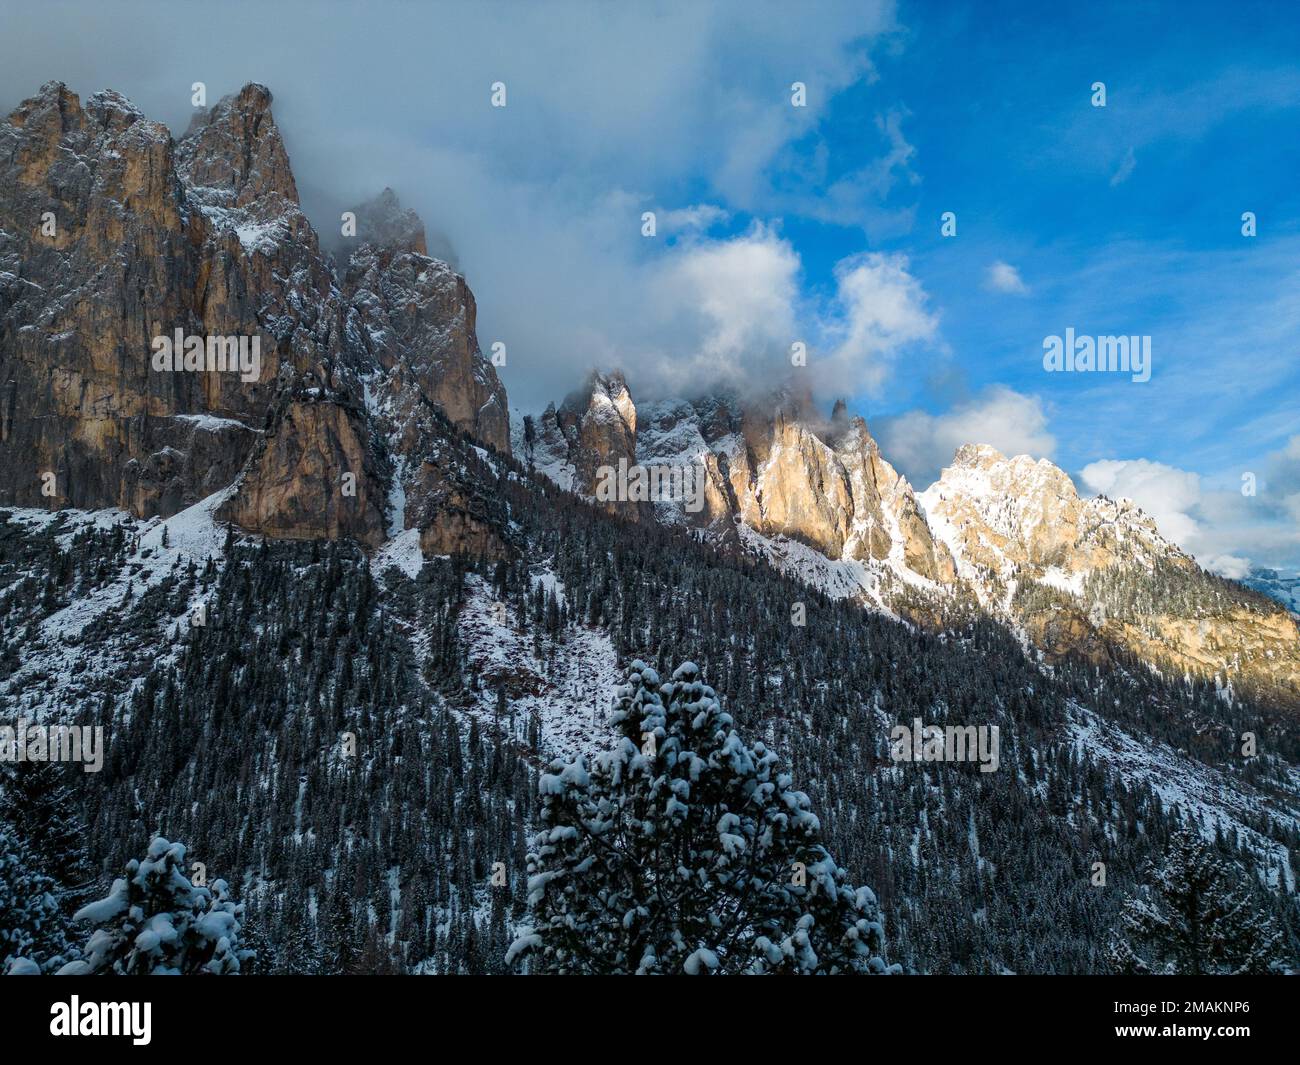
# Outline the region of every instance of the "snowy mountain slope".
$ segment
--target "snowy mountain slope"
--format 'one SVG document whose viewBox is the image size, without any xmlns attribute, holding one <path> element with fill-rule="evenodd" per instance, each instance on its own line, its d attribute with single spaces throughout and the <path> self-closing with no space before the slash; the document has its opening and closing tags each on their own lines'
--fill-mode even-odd
<svg viewBox="0 0 1300 1065">
<path fill-rule="evenodd" d="M 1140 737 L 1077 706 L 1069 728 L 1069 736 L 1079 752 L 1111 768 L 1130 787 L 1143 786 L 1157 793 L 1164 803 L 1213 842 L 1219 833 L 1241 840 L 1262 858 L 1256 872 L 1268 887 L 1294 895 L 1296 867 L 1290 848 L 1254 830 L 1263 816 L 1295 835 L 1300 834 L 1300 776 L 1291 772 L 1287 790 L 1271 789 L 1264 795 L 1244 783 L 1240 776 L 1190 760 L 1165 744 Z"/>
<path fill-rule="evenodd" d="M 1118 903 L 1087 884 L 1097 839 L 1107 840 L 1118 883 L 1136 884 L 1183 808 L 1223 831 L 1223 849 L 1256 871 L 1280 911 L 1292 912 L 1298 849 L 1296 722 L 1254 698 L 1263 682 L 1291 683 L 1296 625 L 1267 600 L 1204 574 L 1129 503 L 1080 499 L 1062 470 L 977 446 L 962 449 L 940 483 L 918 496 L 842 404 L 827 419 L 795 389 L 745 403 L 730 395 L 635 404 L 621 374 L 599 374 L 506 439 L 505 394 L 475 335 L 475 305 L 463 278 L 427 255 L 422 225 L 389 192 L 358 209 L 359 238 L 342 268 L 319 252 L 261 86 L 222 102 L 178 143 L 111 93 L 81 105 L 64 87 L 51 85 L 0 128 L 14 175 L 0 202 L 28 230 L 43 197 L 65 197 L 75 223 L 68 248 L 36 248 L 0 227 L 0 354 L 27 396 L 56 395 L 61 375 L 94 369 L 85 337 L 113 337 L 124 372 L 93 377 L 105 407 L 34 409 L 4 423 L 3 498 L 40 504 L 33 455 L 59 469 L 54 441 L 91 438 L 101 448 L 69 454 L 73 492 L 122 510 L 0 511 L 0 705 L 8 714 L 104 723 L 111 745 L 103 776 L 80 786 L 97 873 L 119 868 L 142 834 L 163 828 L 241 886 L 276 971 L 500 971 L 507 932 L 526 900 L 526 838 L 536 827 L 537 772 L 552 758 L 591 754 L 612 740 L 606 717 L 621 669 L 640 656 L 665 675 L 688 659 L 714 684 L 739 734 L 767 742 L 812 797 L 837 857 L 863 882 L 877 882 L 900 952 L 920 971 L 1096 971 Z M 142 309 L 145 289 L 194 330 L 267 330 L 267 370 L 253 388 L 163 388 L 143 372 L 144 341 L 101 308 Z M 1001 728 L 1006 755 L 1000 770 L 891 762 L 889 726 L 918 719 Z M 624 462 L 697 472 L 702 498 L 589 503 L 599 471 Z M 1243 768 L 1233 751 L 1246 730 L 1264 738 L 1264 755 Z M 17 282 L 24 262 L 58 290 L 44 302 Z M 123 194 L 123 158 L 149 181 L 138 199 Z M 187 302 L 199 275 L 208 279 L 202 314 Z"/>
<path fill-rule="evenodd" d="M 484 724 L 503 728 L 519 742 L 525 742 L 530 727 L 536 728 L 542 757 L 571 759 L 605 750 L 616 737 L 607 724 L 619 665 L 607 632 L 581 625 L 561 644 L 536 654 L 536 625 L 520 619 L 480 578 L 469 578 L 469 594 L 459 617 L 470 667 L 481 683 L 466 713 Z M 563 600 L 563 587 L 549 570 L 539 566 L 532 573 L 534 588 Z M 497 691 L 503 692 L 508 708 L 506 721 L 498 720 Z"/>
<path fill-rule="evenodd" d="M 120 533 L 130 545 L 112 572 L 105 573 L 95 585 L 43 619 L 25 645 L 21 667 L 0 682 L 0 694 L 13 697 L 32 720 L 39 720 L 74 709 L 94 684 L 132 671 L 145 651 L 150 661 L 164 662 L 172 659 L 204 598 L 203 588 L 192 581 L 183 584 L 180 596 L 170 596 L 153 645 L 145 648 L 126 639 L 98 641 L 98 636 L 117 622 L 125 604 L 158 589 L 186 568 L 220 563 L 227 534 L 212 516 L 232 490 L 224 490 L 167 519 L 138 520 L 121 511 L 55 512 L 20 509 L 7 511 L 9 524 L 27 530 L 56 532 L 55 541 L 62 550 L 69 550 L 80 532 Z M 0 603 L 22 590 L 13 584 L 0 595 Z"/>
<path fill-rule="evenodd" d="M 1073 652 L 1101 662 L 1114 647 L 1161 668 L 1172 668 L 1271 690 L 1275 699 L 1300 709 L 1300 628 L 1267 599 L 1200 569 L 1192 558 L 1160 534 L 1153 520 L 1128 499 L 1081 498 L 1068 475 L 1050 463 L 1021 456 L 1009 459 L 988 446 L 965 446 L 919 499 L 931 528 L 957 561 L 958 571 L 984 607 L 1014 625 L 1052 658 Z"/>
<path fill-rule="evenodd" d="M 420 553 L 417 530 L 404 530 L 371 558 L 343 545 L 279 544 L 243 536 L 224 549 L 225 529 L 195 513 L 163 553 L 161 526 L 118 514 L 77 516 L 76 526 L 100 527 L 99 539 L 78 541 L 71 519 L 56 537 L 68 560 L 53 559 L 43 536 L 51 518 L 27 511 L 0 525 L 0 614 L 8 664 L 26 629 L 99 594 L 108 606 L 82 632 L 101 636 L 74 660 L 58 645 L 30 647 L 0 687 L 0 700 L 33 699 L 48 717 L 107 713 L 111 768 L 95 787 L 109 865 L 143 819 L 195 840 L 214 868 L 243 868 L 243 895 L 286 943 L 279 966 L 302 965 L 292 938 L 322 927 L 360 927 L 413 970 L 444 971 L 491 965 L 472 944 L 504 937 L 509 910 L 522 898 L 522 850 L 532 775 L 552 757 L 598 751 L 612 738 L 601 719 L 621 663 L 640 653 L 701 661 L 746 735 L 769 742 L 797 767 L 843 862 L 890 872 L 884 903 L 893 942 L 922 969 L 1094 967 L 1099 939 L 1062 943 L 1052 938 L 1063 920 L 1104 932 L 1117 898 L 1056 892 L 1050 921 L 1004 928 L 1029 891 L 1085 873 L 1091 852 L 1080 815 L 1117 843 L 1108 857 L 1120 885 L 1139 875 L 1150 824 L 1165 823 L 1151 799 L 1181 780 L 1206 819 L 1240 830 L 1241 853 L 1279 893 L 1290 889 L 1281 863 L 1294 863 L 1293 801 L 1278 782 L 1285 758 L 1254 781 L 1222 772 L 1213 753 L 1192 751 L 1202 715 L 1247 727 L 1237 701 L 1135 675 L 1145 688 L 1129 694 L 1117 675 L 1036 668 L 998 628 L 982 622 L 953 637 L 936 638 L 790 581 L 755 557 L 761 549 L 783 550 L 790 566 L 822 567 L 823 580 L 862 581 L 858 560 L 829 560 L 803 543 L 739 531 L 753 549 L 724 564 L 694 528 L 648 526 L 629 539 L 625 524 L 568 498 L 541 507 L 539 485 L 498 455 L 488 464 L 463 440 L 445 462 L 502 484 L 517 553 L 498 560 Z M 1001 723 L 1004 767 L 987 777 L 950 766 L 889 766 L 886 753 L 890 722 L 913 718 Z M 957 913 L 969 960 L 960 963 L 928 914 Z M 1070 723 L 1109 720 L 1122 700 L 1130 715 L 1085 744 Z M 209 604 L 209 626 L 182 628 L 182 612 L 200 597 Z M 496 862 L 513 878 L 505 895 L 487 885 Z M 339 878 L 364 905 L 339 913 Z M 136 594 L 123 604 L 117 588 L 136 565 Z M 359 761 L 339 756 L 340 737 L 357 737 Z M 58 574 L 46 614 L 39 592 L 48 574 Z M 791 603 L 806 603 L 806 625 L 791 626 Z M 1028 759 L 1037 765 L 1035 785 L 1017 771 Z M 1144 722 L 1170 732 L 1153 745 Z M 238 801 L 215 797 L 233 779 Z M 1099 787 L 1114 800 L 1102 807 L 1090 800 Z M 978 893 L 968 885 L 972 860 L 980 872 Z M 1283 757 L 1289 741 L 1270 733 Z"/>
</svg>

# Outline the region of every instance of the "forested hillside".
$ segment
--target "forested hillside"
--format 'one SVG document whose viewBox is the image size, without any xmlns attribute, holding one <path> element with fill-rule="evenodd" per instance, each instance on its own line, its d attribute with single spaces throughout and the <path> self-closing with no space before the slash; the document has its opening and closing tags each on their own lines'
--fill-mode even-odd
<svg viewBox="0 0 1300 1065">
<path fill-rule="evenodd" d="M 104 724 L 108 749 L 101 774 L 66 766 L 60 814 L 74 823 L 97 889 L 156 835 L 183 840 L 210 877 L 224 877 L 247 906 L 245 940 L 257 950 L 252 972 L 499 972 L 526 903 L 525 851 L 536 821 L 538 776 L 550 760 L 608 747 L 610 694 L 620 669 L 639 657 L 666 675 L 689 658 L 747 738 L 774 748 L 822 821 L 828 849 L 856 882 L 874 887 L 883 913 L 888 960 L 916 972 L 1102 972 L 1109 938 L 1126 899 L 1180 824 L 1196 824 L 1222 855 L 1256 872 L 1259 902 L 1294 931 L 1300 741 L 1294 719 L 1232 699 L 1205 682 L 1160 678 L 1142 664 L 1042 663 L 998 623 L 972 616 L 946 633 L 923 631 L 810 590 L 742 553 L 720 554 L 685 530 L 623 522 L 532 478 L 516 463 L 449 433 L 447 442 L 499 506 L 501 557 L 368 558 L 347 543 L 274 543 L 242 535 L 186 510 L 168 523 L 100 513 L 6 511 L 0 524 L 1 715 Z M 893 763 L 889 751 L 891 725 L 996 724 L 1001 766 L 987 773 L 975 762 Z M 1245 732 L 1259 741 L 1255 759 L 1239 754 Z M 489 641 L 510 645 L 511 656 L 483 657 Z M 15 808 L 14 768 L 4 782 L 6 808 Z"/>
</svg>

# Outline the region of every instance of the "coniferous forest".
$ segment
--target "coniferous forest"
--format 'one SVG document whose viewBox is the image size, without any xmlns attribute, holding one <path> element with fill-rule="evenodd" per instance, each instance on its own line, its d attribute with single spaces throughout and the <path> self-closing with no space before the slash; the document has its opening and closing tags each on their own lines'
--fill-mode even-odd
<svg viewBox="0 0 1300 1065">
<path fill-rule="evenodd" d="M 69 916 L 160 836 L 184 844 L 241 901 L 245 972 L 304 973 L 389 972 L 502 973 L 516 929 L 528 920 L 528 855 L 539 824 L 539 783 L 555 754 L 535 713 L 512 709 L 529 678 L 556 672 L 585 633 L 606 632 L 621 671 L 640 658 L 665 676 L 691 660 L 745 740 L 765 744 L 811 802 L 833 860 L 879 898 L 888 961 L 911 973 L 1106 972 L 1125 908 L 1198 805 L 1178 809 L 1153 779 L 1131 774 L 1108 753 L 1134 743 L 1200 767 L 1219 794 L 1247 796 L 1232 830 L 1213 832 L 1213 854 L 1250 887 L 1251 904 L 1278 934 L 1274 961 L 1293 957 L 1297 923 L 1291 899 L 1260 884 L 1293 882 L 1298 837 L 1284 782 L 1300 755 L 1293 721 L 1275 711 L 1222 700 L 1208 684 L 1161 678 L 1139 663 L 1041 665 L 1000 625 L 978 617 L 933 633 L 812 592 L 742 553 L 725 556 L 678 530 L 626 524 L 539 482 L 501 455 L 486 463 L 460 442 L 513 531 L 502 558 L 428 560 L 414 580 L 345 544 L 257 542 L 228 529 L 218 559 L 177 561 L 148 592 L 131 592 L 129 524 L 73 529 L 61 516 L 35 529 L 6 514 L 0 526 L 0 603 L 5 671 L 4 717 L 19 717 L 43 687 L 84 709 L 108 736 L 101 774 L 59 765 L 5 767 L 6 830 L 60 904 L 35 958 L 39 964 L 81 946 Z M 1002 771 L 982 774 L 977 764 L 892 762 L 889 727 L 916 719 L 997 724 Z M 476 667 L 464 624 L 475 601 L 528 648 L 527 675 Z M 127 591 L 65 650 L 40 624 L 77 598 L 99 594 L 125 574 Z M 612 700 L 593 675 L 591 689 L 572 693 L 574 712 L 599 722 L 594 739 L 612 747 Z M 63 661 L 60 650 L 108 666 L 56 678 L 30 663 Z M 1234 737 L 1251 730 L 1265 739 L 1260 758 L 1236 759 Z M 205 624 L 184 624 L 194 601 L 205 602 Z M 793 603 L 805 603 L 806 625 L 791 625 Z"/>
</svg>

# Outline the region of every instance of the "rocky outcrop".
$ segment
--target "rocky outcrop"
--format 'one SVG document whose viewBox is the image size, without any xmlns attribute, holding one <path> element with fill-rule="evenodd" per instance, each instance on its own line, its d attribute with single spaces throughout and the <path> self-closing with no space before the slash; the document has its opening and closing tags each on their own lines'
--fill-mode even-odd
<svg viewBox="0 0 1300 1065">
<path fill-rule="evenodd" d="M 943 545 L 935 543 L 920 512 L 910 484 L 882 456 L 863 419 L 847 417 L 843 407 L 838 407 L 829 424 L 820 423 L 814 416 L 792 417 L 785 407 L 776 408 L 765 458 L 754 468 L 747 463 L 733 463 L 731 480 L 744 522 L 765 535 L 786 535 L 810 545 L 830 558 L 895 564 L 929 581 L 948 583 L 955 577 L 954 565 Z"/>
<path fill-rule="evenodd" d="M 340 402 L 306 395 L 277 405 L 262 448 L 258 449 L 232 500 L 221 508 L 217 517 L 277 539 L 351 538 L 374 548 L 384 541 L 384 510 L 386 478 L 367 435 L 367 422 Z"/>
<path fill-rule="evenodd" d="M 432 525 L 438 520 L 434 503 L 411 498 L 421 487 L 411 478 L 443 435 L 457 428 L 502 451 L 509 451 L 506 393 L 475 338 L 475 302 L 463 278 L 427 254 L 423 224 L 388 191 L 357 210 L 357 240 L 341 277 L 301 209 L 292 168 L 264 86 L 251 85 L 197 115 L 179 141 L 116 93 L 102 92 L 82 102 L 58 82 L 19 106 L 0 128 L 0 502 L 29 506 L 122 507 L 139 516 L 169 515 L 238 481 L 219 515 L 250 530 L 284 538 L 347 536 L 378 545 L 390 530 L 394 500 L 405 490 L 413 512 Z M 227 369 L 225 338 L 244 341 L 244 364 Z M 158 337 L 176 342 L 178 360 L 158 365 Z M 187 338 L 197 338 L 197 362 L 180 355 Z"/>
<path fill-rule="evenodd" d="M 427 256 L 424 228 L 415 212 L 403 210 L 391 189 L 356 209 L 358 246 L 351 254 L 343 280 L 348 334 L 384 375 L 379 387 L 398 432 L 405 432 L 416 404 L 427 403 L 439 409 L 453 424 L 502 452 L 510 453 L 508 406 L 505 391 L 491 362 L 482 354 L 476 334 L 476 302 L 465 281 L 446 264 Z"/>
<path fill-rule="evenodd" d="M 565 488 L 590 498 L 594 497 L 602 468 L 616 469 L 621 461 L 631 465 L 637 462 L 637 411 L 622 373 L 618 371 L 607 374 L 592 371 L 581 387 L 570 393 L 559 406 L 550 404 L 535 423 L 530 420 L 528 432 L 523 440 L 525 461 Z M 640 509 L 632 499 L 599 500 L 603 508 L 635 518 Z"/>
<path fill-rule="evenodd" d="M 995 588 L 1003 595 L 1017 577 L 1036 580 L 1070 593 L 1080 590 L 1083 575 L 1122 563 L 1153 568 L 1158 562 L 1191 571 L 1197 568 L 1192 559 L 1160 535 L 1152 519 L 1130 501 L 1080 497 L 1070 477 L 1046 459 L 1034 460 L 1024 455 L 1009 459 L 988 445 L 965 445 L 958 450 L 953 462 L 919 498 L 932 529 L 958 562 L 959 572 L 992 602 Z"/>
<path fill-rule="evenodd" d="M 953 463 L 920 498 L 930 524 L 957 561 L 959 573 L 987 610 L 1009 618 L 1052 658 L 1075 653 L 1097 662 L 1115 649 L 1172 670 L 1253 687 L 1288 698 L 1300 698 L 1300 630 L 1284 608 L 1264 596 L 1203 571 L 1190 556 L 1160 535 L 1155 522 L 1131 501 L 1080 497 L 1070 477 L 1050 462 L 1021 456 L 1008 459 L 989 446 L 969 445 L 958 450 Z"/>
<path fill-rule="evenodd" d="M 932 628 L 966 616 L 969 604 L 1012 625 L 1051 662 L 1070 655 L 1101 664 L 1127 654 L 1163 668 L 1257 688 L 1300 701 L 1300 632 L 1285 610 L 1263 596 L 1206 573 L 1187 554 L 1161 536 L 1152 519 L 1130 501 L 1080 497 L 1070 477 L 1048 461 L 1006 456 L 983 444 L 963 445 L 939 481 L 918 496 L 881 453 L 865 422 L 838 402 L 827 419 L 804 391 L 784 390 L 761 402 L 722 395 L 634 404 L 622 374 L 594 375 L 558 408 L 552 406 L 520 435 L 521 455 L 558 485 L 591 496 L 594 470 L 624 458 L 642 467 L 686 468 L 698 472 L 702 496 L 693 507 L 676 498 L 639 507 L 638 515 L 696 527 L 720 543 L 758 550 L 776 565 L 834 595 L 851 595 Z"/>
<path fill-rule="evenodd" d="M 175 415 L 213 412 L 240 420 L 248 411 L 242 407 L 213 407 L 196 375 L 151 373 L 149 362 L 151 338 L 172 325 L 193 333 L 203 329 L 203 307 L 195 295 L 201 270 L 200 241 L 188 226 L 185 190 L 176 173 L 173 142 L 165 127 L 147 120 L 116 92 L 97 93 L 84 105 L 60 83 L 51 83 L 16 109 L 0 127 L 0 473 L 0 499 L 27 506 L 125 506 L 147 515 L 193 495 L 180 445 L 207 431 L 174 424 Z M 248 434 L 236 434 L 225 446 L 249 446 Z"/>
<path fill-rule="evenodd" d="M 954 580 L 955 569 L 946 549 L 933 541 L 909 483 L 885 461 L 861 418 L 850 418 L 840 403 L 829 420 L 818 413 L 808 393 L 785 390 L 763 400 L 742 401 L 729 395 L 652 402 L 638 412 L 621 372 L 607 375 L 594 374 L 558 408 L 548 406 L 525 443 L 534 466 L 562 486 L 591 497 L 597 470 L 626 461 L 646 469 L 683 469 L 690 472 L 682 482 L 684 493 L 651 501 L 658 520 L 689 524 L 728 538 L 737 520 L 763 536 L 796 540 L 835 560 L 878 562 L 903 568 L 922 580 L 944 583 Z"/>
</svg>

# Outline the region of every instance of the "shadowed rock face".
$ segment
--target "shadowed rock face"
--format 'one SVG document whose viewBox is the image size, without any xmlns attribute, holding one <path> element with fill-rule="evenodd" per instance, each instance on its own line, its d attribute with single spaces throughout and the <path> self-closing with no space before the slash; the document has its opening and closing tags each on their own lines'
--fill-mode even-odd
<svg viewBox="0 0 1300 1065">
<path fill-rule="evenodd" d="M 365 419 L 338 402 L 297 399 L 277 406 L 263 447 L 258 448 L 237 494 L 219 515 L 247 529 L 256 529 L 269 536 L 285 539 L 351 538 L 374 548 L 384 540 L 384 473 L 372 448 Z"/>
<path fill-rule="evenodd" d="M 363 352 L 368 365 L 382 371 L 384 379 L 375 386 L 394 430 L 405 437 L 416 405 L 427 403 L 442 411 L 453 424 L 504 453 L 510 450 L 507 398 L 493 365 L 483 355 L 476 336 L 476 302 L 464 279 L 446 264 L 425 254 L 425 229 L 415 212 L 402 209 L 391 189 L 356 209 L 358 247 L 351 254 L 342 284 L 347 305 L 347 334 Z"/>
<path fill-rule="evenodd" d="M 50 83 L 0 123 L 0 502 L 27 506 L 122 507 L 139 516 L 167 516 L 239 480 L 220 515 L 254 531 L 289 537 L 351 536 L 374 545 L 385 537 L 392 471 L 417 469 L 431 440 L 430 409 L 489 445 L 509 451 L 506 394 L 475 338 L 475 302 L 463 279 L 426 253 L 423 225 L 389 190 L 359 210 L 356 249 L 340 278 L 299 205 L 296 183 L 266 88 L 253 84 L 196 116 L 179 142 L 113 91 L 81 101 L 60 83 Z M 256 374 L 153 366 L 154 339 L 181 337 L 258 338 Z M 355 478 L 356 495 L 339 493 L 346 474 Z"/>
<path fill-rule="evenodd" d="M 84 106 L 63 85 L 51 84 L 16 109 L 0 127 L 0 412 L 0 491 L 5 499 L 24 505 L 139 506 L 139 513 L 156 513 L 158 499 L 185 494 L 173 452 L 192 430 L 172 425 L 173 414 L 210 410 L 200 378 L 150 374 L 148 357 L 156 323 L 177 324 L 189 332 L 202 328 L 202 309 L 195 300 L 200 256 L 185 223 L 185 193 L 175 171 L 174 146 L 165 127 L 147 121 L 116 93 L 99 93 Z M 247 448 L 248 434 L 235 434 Z"/>
</svg>

